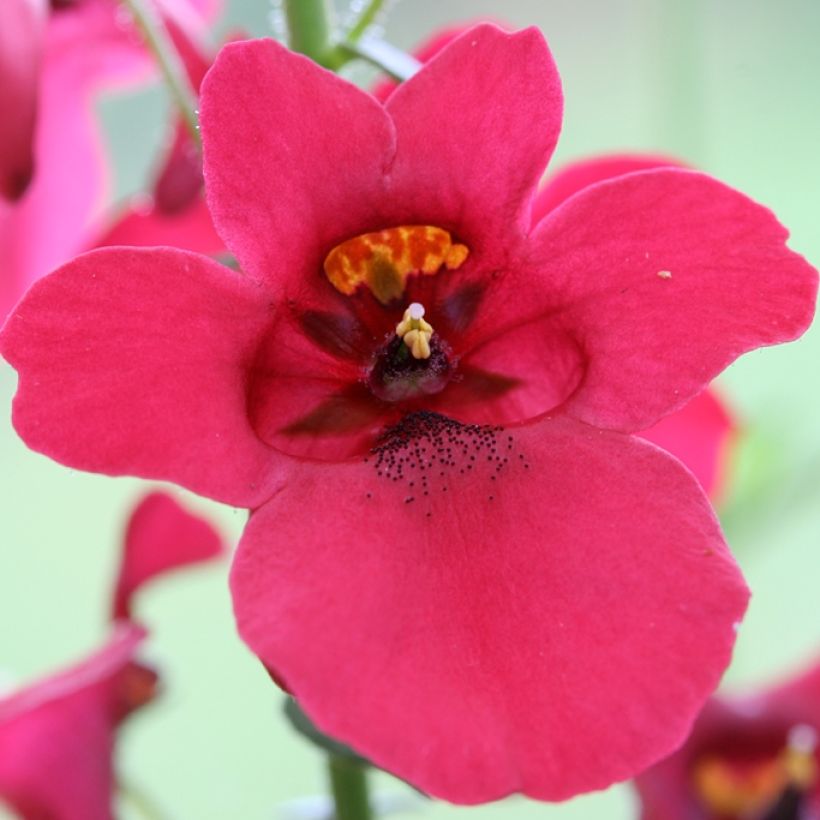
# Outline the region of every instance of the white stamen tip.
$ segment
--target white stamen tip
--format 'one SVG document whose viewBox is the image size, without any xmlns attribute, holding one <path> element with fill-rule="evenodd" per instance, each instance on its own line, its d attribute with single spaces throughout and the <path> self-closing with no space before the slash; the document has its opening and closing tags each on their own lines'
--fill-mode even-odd
<svg viewBox="0 0 820 820">
<path fill-rule="evenodd" d="M 421 303 L 415 302 L 410 304 L 407 310 L 410 318 L 414 320 L 419 320 L 423 318 L 425 314 L 425 308 Z"/>
<path fill-rule="evenodd" d="M 798 724 L 791 728 L 788 735 L 788 746 L 795 751 L 807 754 L 813 753 L 818 743 L 818 733 L 812 726 L 805 724 Z"/>
</svg>

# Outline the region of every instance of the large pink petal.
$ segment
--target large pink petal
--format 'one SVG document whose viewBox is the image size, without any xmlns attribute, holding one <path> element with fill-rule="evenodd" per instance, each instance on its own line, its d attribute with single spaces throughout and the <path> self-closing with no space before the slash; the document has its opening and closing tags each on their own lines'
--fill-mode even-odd
<svg viewBox="0 0 820 820">
<path fill-rule="evenodd" d="M 149 681 L 142 676 L 143 669 L 132 662 L 132 657 L 145 632 L 137 627 L 129 625 L 120 627 L 104 647 L 83 663 L 0 701 L 0 798 L 14 808 L 24 820 L 55 818 L 62 820 L 111 820 L 113 797 L 113 756 L 116 726 L 129 705 L 123 701 L 138 693 L 130 691 L 137 680 Z"/>
<path fill-rule="evenodd" d="M 640 154 L 610 154 L 571 162 L 550 175 L 545 182 L 533 201 L 531 218 L 533 225 L 537 224 L 545 215 L 571 196 L 592 184 L 630 173 L 668 166 L 682 167 L 681 162 L 662 155 Z"/>
<path fill-rule="evenodd" d="M 461 803 L 477 803 L 518 791 L 540 798 L 560 799 L 625 778 L 677 747 L 729 660 L 737 623 L 746 607 L 747 592 L 701 489 L 672 458 L 636 438 L 597 430 L 561 417 L 515 429 L 470 428 L 430 415 L 410 417 L 370 460 L 323 466 L 296 462 L 281 491 L 251 517 L 233 567 L 232 590 L 240 634 L 285 683 L 320 728 L 433 795 Z"/>
<path fill-rule="evenodd" d="M 531 261 L 547 295 L 546 308 L 555 314 L 585 352 L 587 363 L 583 381 L 565 406 L 572 415 L 597 426 L 626 430 L 645 429 L 689 400 L 736 357 L 753 348 L 794 339 L 804 332 L 813 317 L 818 274 L 802 257 L 786 248 L 787 232 L 768 210 L 706 175 L 677 169 L 661 169 L 624 176 L 588 187 L 548 214 L 535 228 Z"/>
<path fill-rule="evenodd" d="M 130 618 L 132 596 L 145 583 L 166 572 L 217 557 L 223 552 L 224 546 L 220 535 L 205 518 L 188 512 L 169 494 L 156 491 L 145 496 L 132 512 L 128 522 L 114 596 L 113 618 Z"/>
<path fill-rule="evenodd" d="M 459 231 L 460 237 L 476 250 L 506 242 L 529 227 L 529 203 L 557 140 L 560 129 L 563 101 L 558 73 L 542 35 L 534 27 L 512 35 L 486 23 L 469 30 L 432 58 L 416 75 L 402 85 L 387 99 L 386 108 L 395 123 L 397 138 L 396 158 L 389 172 L 396 210 L 408 221 L 422 221 Z"/>
<path fill-rule="evenodd" d="M 241 506 L 254 506 L 266 498 L 272 477 L 270 449 L 257 438 L 248 422 L 246 404 L 247 375 L 261 337 L 271 321 L 270 296 L 257 284 L 208 258 L 170 249 L 113 248 L 88 252 L 35 285 L 7 321 L 0 336 L 0 350 L 21 375 L 14 407 L 15 428 L 30 447 L 72 467 L 114 475 L 127 474 L 174 481 L 204 495 Z"/>
<path fill-rule="evenodd" d="M 301 296 L 315 286 L 333 292 L 322 273 L 323 256 L 338 242 L 366 231 L 382 228 L 378 206 L 385 198 L 386 175 L 393 150 L 393 127 L 381 106 L 369 95 L 307 59 L 268 39 L 230 44 L 223 48 L 203 83 L 200 111 L 204 149 L 204 169 L 208 199 L 217 229 L 246 272 L 269 281 L 292 296 Z"/>
<path fill-rule="evenodd" d="M 5 0 L 0 5 L 0 108 L 5 114 L 0 121 L 0 196 L 13 201 L 21 196 L 30 182 L 34 165 L 34 133 L 37 107 L 38 81 L 42 55 L 46 15 L 46 0 Z"/>
<path fill-rule="evenodd" d="M 676 456 L 690 469 L 713 500 L 720 498 L 723 490 L 729 447 L 734 437 L 735 424 L 728 410 L 713 390 L 707 390 L 699 395 L 678 411 L 666 417 L 647 431 L 642 431 L 640 435 Z"/>
</svg>

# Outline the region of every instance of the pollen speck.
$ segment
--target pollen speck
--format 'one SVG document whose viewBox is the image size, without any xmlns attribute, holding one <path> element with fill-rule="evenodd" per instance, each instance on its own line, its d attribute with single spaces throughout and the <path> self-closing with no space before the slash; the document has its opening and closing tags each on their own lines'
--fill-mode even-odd
<svg viewBox="0 0 820 820">
<path fill-rule="evenodd" d="M 657 272 L 657 276 L 662 279 L 667 280 L 672 278 L 672 273 L 668 270 L 662 270 Z"/>
</svg>

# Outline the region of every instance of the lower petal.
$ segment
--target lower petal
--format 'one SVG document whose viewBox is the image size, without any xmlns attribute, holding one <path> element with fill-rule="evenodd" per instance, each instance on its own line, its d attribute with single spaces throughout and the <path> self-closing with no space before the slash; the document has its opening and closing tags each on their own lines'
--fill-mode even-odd
<svg viewBox="0 0 820 820">
<path fill-rule="evenodd" d="M 231 573 L 234 605 L 242 638 L 280 677 L 321 729 L 425 791 L 457 803 L 478 803 L 516 792 L 555 801 L 627 778 L 677 747 L 728 662 L 748 593 L 706 500 L 690 475 L 660 450 L 639 440 L 556 417 L 511 430 L 462 425 L 432 413 L 407 417 L 367 460 L 331 465 L 295 462 L 283 489 L 251 518 Z"/>
</svg>

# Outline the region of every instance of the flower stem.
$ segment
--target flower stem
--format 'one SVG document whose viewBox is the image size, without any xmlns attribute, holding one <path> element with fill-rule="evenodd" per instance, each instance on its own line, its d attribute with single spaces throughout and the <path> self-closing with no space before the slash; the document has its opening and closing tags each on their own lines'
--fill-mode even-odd
<svg viewBox="0 0 820 820">
<path fill-rule="evenodd" d="M 362 11 L 347 33 L 346 40 L 349 43 L 355 43 L 366 31 L 373 23 L 382 8 L 383 0 L 371 0 L 368 4 Z"/>
<path fill-rule="evenodd" d="M 335 69 L 337 67 L 334 57 L 335 52 L 333 39 L 335 27 L 328 0 L 284 0 L 284 10 L 287 23 L 289 44 L 290 48 L 309 57 L 322 66 Z"/>
<path fill-rule="evenodd" d="M 396 81 L 402 82 L 408 79 L 419 70 L 420 64 L 415 58 L 385 41 L 374 38 L 364 38 L 357 42 L 344 41 L 338 45 L 337 49 L 345 56 L 345 61 L 355 58 L 364 60 L 387 74 Z"/>
<path fill-rule="evenodd" d="M 189 82 L 181 61 L 162 22 L 147 0 L 122 0 L 125 7 L 129 10 L 146 46 L 159 67 L 168 90 L 182 117 L 190 134 L 196 145 L 201 147 L 201 137 L 199 131 L 196 110 L 196 96 Z"/>
<path fill-rule="evenodd" d="M 335 808 L 334 820 L 373 820 L 374 815 L 370 803 L 368 791 L 367 774 L 365 768 L 356 761 L 334 754 L 330 754 L 328 760 L 329 777 Z"/>
</svg>

